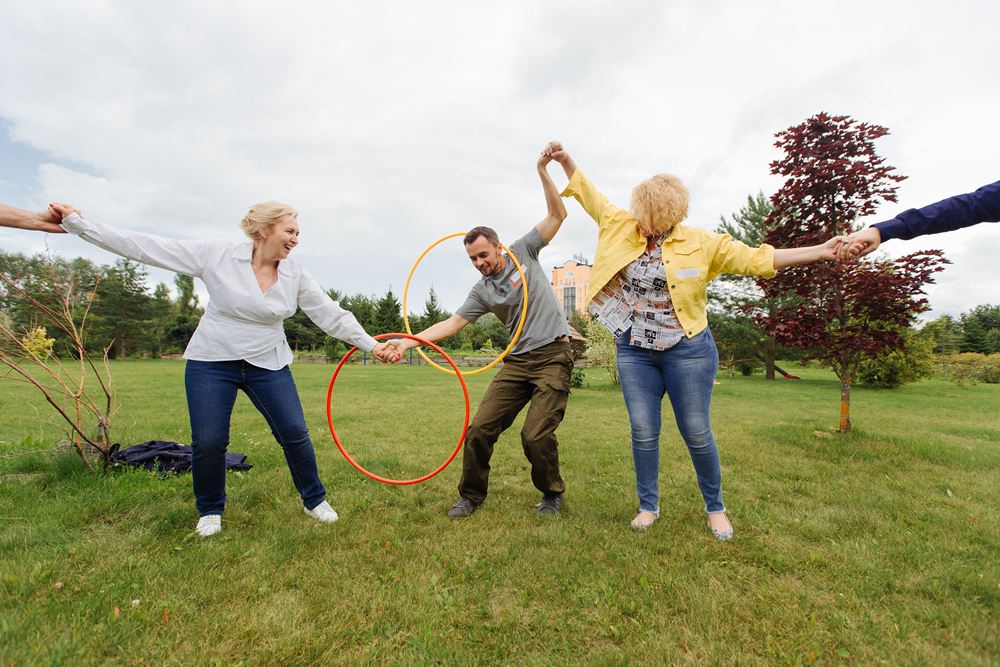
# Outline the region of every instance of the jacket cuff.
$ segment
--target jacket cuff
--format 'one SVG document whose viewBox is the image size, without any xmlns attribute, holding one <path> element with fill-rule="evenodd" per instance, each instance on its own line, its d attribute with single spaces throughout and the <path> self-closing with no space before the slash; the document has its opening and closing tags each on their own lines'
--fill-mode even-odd
<svg viewBox="0 0 1000 667">
<path fill-rule="evenodd" d="M 765 243 L 759 247 L 766 253 L 762 261 L 764 265 L 763 270 L 758 275 L 763 278 L 768 279 L 772 278 L 777 274 L 777 270 L 774 267 L 774 258 L 775 250 L 773 246 Z"/>
<path fill-rule="evenodd" d="M 584 176 L 581 169 L 577 168 L 567 185 L 560 194 L 561 197 L 568 197 L 573 196 L 579 193 L 579 183 L 583 180 Z"/>
</svg>

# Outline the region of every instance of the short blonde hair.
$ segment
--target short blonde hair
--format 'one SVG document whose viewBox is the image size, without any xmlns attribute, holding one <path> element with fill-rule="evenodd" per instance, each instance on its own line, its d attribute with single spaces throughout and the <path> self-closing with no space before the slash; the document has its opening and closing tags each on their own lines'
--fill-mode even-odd
<svg viewBox="0 0 1000 667">
<path fill-rule="evenodd" d="M 286 215 L 290 215 L 297 218 L 298 213 L 293 207 L 281 202 L 269 200 L 252 205 L 239 225 L 246 235 L 255 240 L 260 239 L 263 231 Z"/>
<path fill-rule="evenodd" d="M 684 220 L 688 215 L 689 193 L 682 181 L 676 176 L 669 174 L 658 174 L 638 185 L 632 190 L 631 211 L 636 221 L 640 233 L 646 236 L 659 236 L 668 232 L 677 224 Z"/>
</svg>

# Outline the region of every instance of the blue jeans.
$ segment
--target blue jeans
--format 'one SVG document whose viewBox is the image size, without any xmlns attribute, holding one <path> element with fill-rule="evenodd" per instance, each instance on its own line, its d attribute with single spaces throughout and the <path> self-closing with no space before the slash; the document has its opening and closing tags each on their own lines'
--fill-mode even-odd
<svg viewBox="0 0 1000 667">
<path fill-rule="evenodd" d="M 669 396 L 680 432 L 687 446 L 696 472 L 698 482 L 708 513 L 725 511 L 722 499 L 719 455 L 710 424 L 710 403 L 718 361 L 718 353 L 711 333 L 707 328 L 692 338 L 685 338 L 673 347 L 659 352 L 629 345 L 631 330 L 624 332 L 617 340 L 617 362 L 624 398 L 629 415 L 638 496 L 641 510 L 658 511 L 659 438 L 661 427 L 661 406 L 664 392 Z"/>
<path fill-rule="evenodd" d="M 222 514 L 226 500 L 225 487 L 226 480 L 225 453 L 229 442 L 230 420 L 238 390 L 243 390 L 257 409 L 266 419 L 276 440 L 282 447 L 294 483 L 306 508 L 312 509 L 325 499 L 325 490 L 319 478 L 314 452 L 295 384 L 288 366 L 276 371 L 263 369 L 243 361 L 212 362 L 188 360 L 185 372 L 185 383 L 192 433 L 192 477 L 197 510 L 201 516 Z"/>
</svg>

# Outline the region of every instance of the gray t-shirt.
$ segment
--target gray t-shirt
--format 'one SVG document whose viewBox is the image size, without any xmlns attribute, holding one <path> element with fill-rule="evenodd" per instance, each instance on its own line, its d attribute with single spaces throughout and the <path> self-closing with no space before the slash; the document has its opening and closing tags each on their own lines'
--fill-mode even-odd
<svg viewBox="0 0 1000 667">
<path fill-rule="evenodd" d="M 510 245 L 510 249 L 521 264 L 528 282 L 529 302 L 524 326 L 519 339 L 511 354 L 522 354 L 546 345 L 563 336 L 569 336 L 568 325 L 548 279 L 538 260 L 539 251 L 547 244 L 533 227 L 527 234 Z M 523 293 L 520 284 L 520 275 L 512 260 L 507 256 L 504 270 L 497 275 L 483 278 L 473 286 L 466 300 L 456 314 L 472 323 L 488 312 L 494 313 L 513 335 L 520 319 Z"/>
</svg>

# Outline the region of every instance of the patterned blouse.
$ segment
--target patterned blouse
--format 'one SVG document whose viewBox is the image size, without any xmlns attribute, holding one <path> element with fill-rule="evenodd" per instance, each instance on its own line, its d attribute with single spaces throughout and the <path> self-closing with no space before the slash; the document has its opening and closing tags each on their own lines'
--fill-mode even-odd
<svg viewBox="0 0 1000 667">
<path fill-rule="evenodd" d="M 618 273 L 593 299 L 589 308 L 590 313 L 617 338 L 631 327 L 630 345 L 660 351 L 666 350 L 684 339 L 684 331 L 675 315 L 662 266 L 662 238 L 656 240 L 652 250 L 647 250 Z"/>
</svg>

